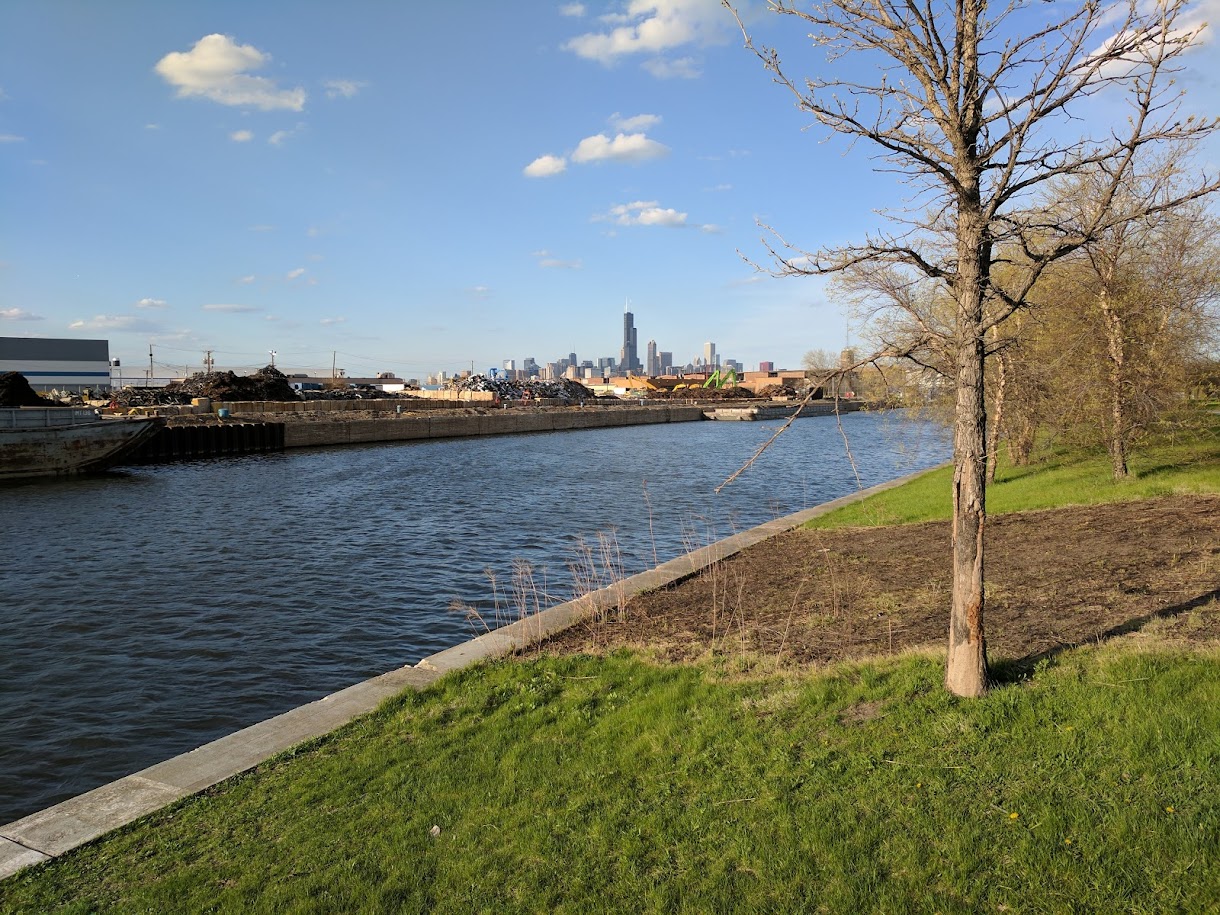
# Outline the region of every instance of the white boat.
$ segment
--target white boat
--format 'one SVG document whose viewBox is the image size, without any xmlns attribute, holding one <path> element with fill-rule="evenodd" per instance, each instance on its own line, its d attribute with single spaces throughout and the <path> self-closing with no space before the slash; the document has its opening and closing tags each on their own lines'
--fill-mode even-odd
<svg viewBox="0 0 1220 915">
<path fill-rule="evenodd" d="M 65 476 L 102 470 L 119 462 L 155 433 L 165 422 L 155 418 L 104 417 L 95 409 L 23 407 L 19 408 L 0 408 L 0 481 L 34 477 Z"/>
</svg>

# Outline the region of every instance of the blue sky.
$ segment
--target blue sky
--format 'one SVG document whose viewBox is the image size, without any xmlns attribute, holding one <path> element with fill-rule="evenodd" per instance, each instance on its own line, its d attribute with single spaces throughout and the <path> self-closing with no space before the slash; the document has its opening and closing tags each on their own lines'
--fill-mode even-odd
<svg viewBox="0 0 1220 915">
<path fill-rule="evenodd" d="M 685 362 L 714 340 L 719 353 L 755 369 L 760 359 L 795 368 L 808 348 L 839 349 L 847 338 L 848 320 L 819 280 L 762 278 L 737 253 L 763 260 L 760 220 L 807 249 L 858 239 L 883 223 L 874 210 L 900 204 L 904 190 L 890 175 L 875 175 L 869 155 L 809 124 L 744 47 L 732 19 L 714 0 L 642 0 L 583 4 L 473 0 L 463 3 L 113 0 L 4 0 L 0 13 L 0 334 L 107 338 L 125 365 L 144 366 L 150 341 L 165 374 L 198 369 L 208 348 L 220 367 L 257 368 L 275 351 L 280 368 L 328 371 L 333 357 L 351 376 L 391 370 L 408 375 L 502 364 L 503 359 L 618 356 L 625 301 L 635 313 L 641 352 L 650 338 Z M 785 43 L 792 72 L 805 74 L 823 58 L 802 45 L 799 23 L 762 14 L 758 4 L 746 8 L 762 41 Z M 1185 80 L 1195 106 L 1216 113 L 1220 67 L 1212 44 L 1191 56 Z"/>
</svg>

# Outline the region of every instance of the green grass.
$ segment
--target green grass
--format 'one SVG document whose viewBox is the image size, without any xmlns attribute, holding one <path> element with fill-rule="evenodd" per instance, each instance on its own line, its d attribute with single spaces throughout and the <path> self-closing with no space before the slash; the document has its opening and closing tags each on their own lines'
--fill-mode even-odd
<svg viewBox="0 0 1220 915">
<path fill-rule="evenodd" d="M 939 662 L 915 656 L 799 678 L 739 679 L 692 666 L 656 667 L 626 656 L 497 664 L 450 678 L 422 695 L 409 694 L 329 737 L 52 863 L 0 883 L 3 912 L 757 912 L 1206 911 L 1220 896 L 1220 656 L 1109 649 L 1074 652 L 981 700 L 960 701 L 943 692 Z"/>
<path fill-rule="evenodd" d="M 1130 479 L 1114 482 L 1109 456 L 1103 452 L 1057 448 L 1028 466 L 1014 467 L 1002 455 L 995 482 L 987 487 L 987 507 L 989 514 L 1141 499 L 1175 494 L 1220 492 L 1220 419 L 1212 418 L 1206 427 L 1194 432 L 1148 442 L 1136 450 L 1129 461 Z M 928 473 L 903 486 L 884 492 L 811 521 L 809 527 L 823 528 L 884 525 L 946 519 L 951 516 L 952 468 L 944 467 Z"/>
</svg>

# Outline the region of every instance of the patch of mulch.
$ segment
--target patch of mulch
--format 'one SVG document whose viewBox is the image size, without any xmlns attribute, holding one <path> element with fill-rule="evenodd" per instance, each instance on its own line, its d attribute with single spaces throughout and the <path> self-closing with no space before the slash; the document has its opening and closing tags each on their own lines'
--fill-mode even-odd
<svg viewBox="0 0 1220 915">
<path fill-rule="evenodd" d="M 797 530 L 750 548 L 674 586 L 632 598 L 621 615 L 585 622 L 551 639 L 545 649 L 559 653 L 597 653 L 634 646 L 675 662 L 714 653 L 739 652 L 816 665 L 946 643 L 950 586 L 950 528 L 947 521 L 891 527 L 824 531 Z M 1133 631 L 1154 620 L 1167 636 L 1199 644 L 1220 639 L 1220 495 L 1192 495 L 997 516 L 988 519 L 986 637 L 991 658 L 1024 659 Z"/>
</svg>

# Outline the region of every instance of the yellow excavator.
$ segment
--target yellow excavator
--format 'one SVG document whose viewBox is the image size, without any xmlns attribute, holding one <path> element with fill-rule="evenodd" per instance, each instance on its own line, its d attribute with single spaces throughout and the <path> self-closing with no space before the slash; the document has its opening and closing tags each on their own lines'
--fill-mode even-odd
<svg viewBox="0 0 1220 915">
<path fill-rule="evenodd" d="M 655 392 L 660 389 L 647 378 L 628 373 L 625 387 L 629 390 L 643 390 Z"/>
</svg>

